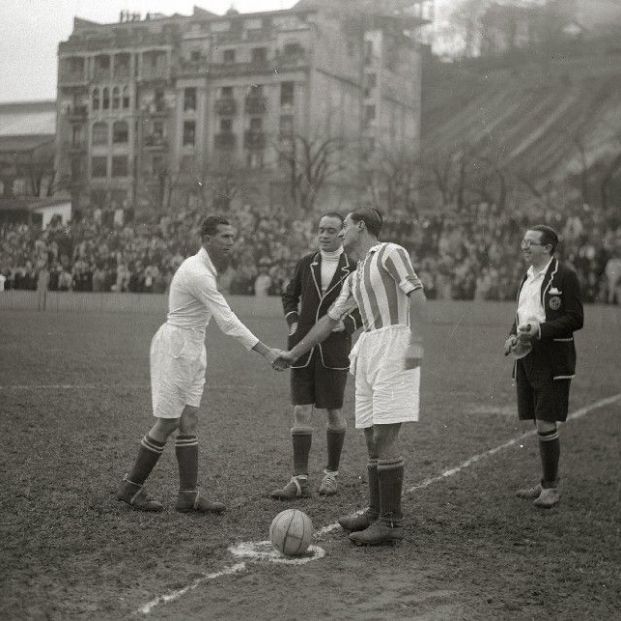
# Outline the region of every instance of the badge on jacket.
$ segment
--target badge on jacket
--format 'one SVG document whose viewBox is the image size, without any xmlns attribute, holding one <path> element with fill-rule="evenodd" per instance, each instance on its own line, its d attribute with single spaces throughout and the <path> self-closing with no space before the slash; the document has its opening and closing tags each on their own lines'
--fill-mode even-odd
<svg viewBox="0 0 621 621">
<path fill-rule="evenodd" d="M 555 311 L 559 309 L 561 306 L 561 298 L 557 296 L 554 296 L 550 298 L 548 303 L 550 308 L 551 309 Z"/>
</svg>

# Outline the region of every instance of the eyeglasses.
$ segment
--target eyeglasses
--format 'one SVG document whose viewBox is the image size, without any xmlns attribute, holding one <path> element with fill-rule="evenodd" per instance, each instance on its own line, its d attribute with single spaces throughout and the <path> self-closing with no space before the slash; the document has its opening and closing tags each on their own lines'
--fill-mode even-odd
<svg viewBox="0 0 621 621">
<path fill-rule="evenodd" d="M 539 242 L 532 241 L 528 239 L 525 239 L 521 241 L 520 245 L 521 249 L 528 249 L 532 246 L 541 246 L 545 245 Z"/>
</svg>

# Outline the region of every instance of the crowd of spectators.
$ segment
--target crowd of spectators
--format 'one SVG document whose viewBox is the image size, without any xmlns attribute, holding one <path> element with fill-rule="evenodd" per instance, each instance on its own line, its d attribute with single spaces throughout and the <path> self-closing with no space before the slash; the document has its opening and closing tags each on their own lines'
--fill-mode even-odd
<svg viewBox="0 0 621 621">
<path fill-rule="evenodd" d="M 524 266 L 519 255 L 519 241 L 528 224 L 546 222 L 562 234 L 561 256 L 575 267 L 582 284 L 585 302 L 621 303 L 621 216 L 614 210 L 606 214 L 582 205 L 557 210 L 548 207 L 539 213 L 531 208 L 501 210 L 491 204 L 473 204 L 466 212 L 430 215 L 416 219 L 386 219 L 382 238 L 403 244 L 411 253 L 413 261 L 430 299 L 451 299 L 513 300 Z M 203 214 L 196 210 L 182 210 L 163 217 L 156 223 L 135 223 L 103 222 L 98 214 L 67 225 L 56 218 L 44 229 L 21 224 L 0 224 L 0 289 L 35 289 L 42 270 L 50 291 L 70 291 L 162 293 L 166 291 L 173 274 L 184 258 L 196 252 L 200 243 L 197 233 Z M 315 245 L 312 219 L 291 219 L 285 212 L 246 206 L 229 215 L 238 232 L 232 265 L 220 278 L 220 287 L 228 293 L 246 295 L 279 295 L 292 273 L 295 262 Z"/>
</svg>

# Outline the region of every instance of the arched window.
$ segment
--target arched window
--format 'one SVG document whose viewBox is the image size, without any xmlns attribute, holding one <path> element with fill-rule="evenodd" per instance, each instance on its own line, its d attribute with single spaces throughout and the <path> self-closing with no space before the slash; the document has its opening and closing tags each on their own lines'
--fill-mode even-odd
<svg viewBox="0 0 621 621">
<path fill-rule="evenodd" d="M 94 88 L 92 92 L 92 106 L 93 110 L 98 110 L 100 106 L 100 95 L 99 90 L 98 88 Z"/>
<path fill-rule="evenodd" d="M 116 109 L 115 110 L 120 108 L 120 91 L 119 87 L 115 86 L 112 90 L 112 109 Z"/>
<path fill-rule="evenodd" d="M 103 88 L 102 103 L 102 109 L 106 110 L 109 109 L 110 105 L 110 97 L 109 90 L 108 86 Z"/>
<path fill-rule="evenodd" d="M 108 127 L 107 123 L 103 122 L 98 122 L 93 125 L 92 130 L 92 145 L 103 145 L 108 144 Z"/>
<path fill-rule="evenodd" d="M 128 125 L 126 121 L 116 121 L 113 125 L 113 144 L 120 144 L 127 143 L 129 139 L 128 132 Z"/>
</svg>

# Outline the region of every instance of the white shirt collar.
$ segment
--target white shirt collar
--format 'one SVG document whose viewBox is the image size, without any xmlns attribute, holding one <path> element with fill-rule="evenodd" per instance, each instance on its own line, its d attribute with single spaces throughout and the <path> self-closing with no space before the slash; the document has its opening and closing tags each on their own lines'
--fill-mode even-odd
<svg viewBox="0 0 621 621">
<path fill-rule="evenodd" d="M 553 257 L 551 257 L 547 264 L 540 270 L 539 269 L 536 273 L 532 265 L 528 268 L 527 273 L 528 278 L 533 279 L 537 278 L 540 276 L 545 274 L 553 261 Z"/>
<path fill-rule="evenodd" d="M 198 253 L 198 255 L 203 262 L 210 271 L 217 277 L 218 272 L 209 255 L 206 249 L 202 246 Z"/>
</svg>

